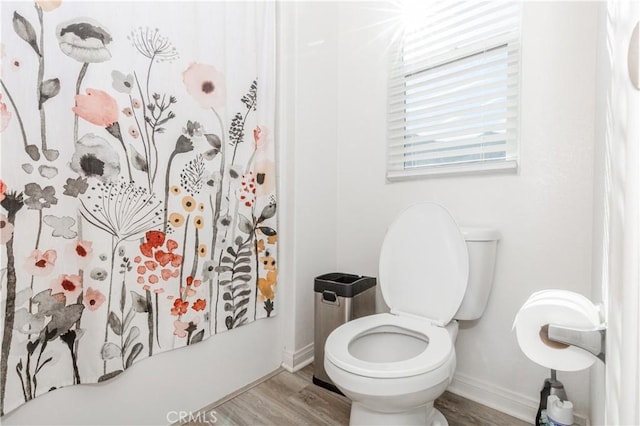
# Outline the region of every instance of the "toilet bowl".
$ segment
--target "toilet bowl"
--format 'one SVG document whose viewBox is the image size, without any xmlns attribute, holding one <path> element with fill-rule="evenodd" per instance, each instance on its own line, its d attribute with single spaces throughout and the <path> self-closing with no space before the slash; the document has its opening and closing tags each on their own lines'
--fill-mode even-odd
<svg viewBox="0 0 640 426">
<path fill-rule="evenodd" d="M 451 381 L 456 365 L 454 344 L 457 333 L 457 321 L 452 320 L 457 313 L 466 319 L 480 316 L 484 307 L 471 303 L 473 311 L 459 312 L 469 281 L 469 253 L 462 233 L 449 213 L 442 207 L 433 203 L 424 203 L 413 206 L 401 213 L 388 230 L 380 254 L 379 275 L 381 291 L 391 311 L 350 321 L 334 330 L 326 340 L 324 367 L 333 382 L 352 402 L 350 425 L 448 425 L 446 419 L 433 405 L 434 400 L 443 393 Z M 491 237 L 494 252 L 497 233 L 488 233 L 485 228 L 484 235 Z M 484 256 L 492 262 L 493 256 Z"/>
<path fill-rule="evenodd" d="M 429 424 L 429 417 L 438 414 L 431 407 L 425 407 L 425 401 L 433 401 L 445 391 L 455 370 L 455 353 L 451 340 L 451 332 L 446 328 L 434 326 L 419 319 L 385 313 L 362 318 L 349 322 L 332 333 L 326 343 L 337 349 L 326 353 L 325 366 L 330 377 L 353 402 L 351 424 L 374 425 Z"/>
</svg>

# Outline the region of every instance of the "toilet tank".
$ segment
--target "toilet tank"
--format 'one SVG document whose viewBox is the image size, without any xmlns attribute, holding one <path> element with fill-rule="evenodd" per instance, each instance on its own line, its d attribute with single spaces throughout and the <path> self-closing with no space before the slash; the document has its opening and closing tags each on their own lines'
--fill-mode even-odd
<svg viewBox="0 0 640 426">
<path fill-rule="evenodd" d="M 474 320 L 481 317 L 486 307 L 493 283 L 495 261 L 497 245 L 500 235 L 497 230 L 490 228 L 461 227 L 461 231 L 466 241 L 469 257 L 469 270 L 468 287 L 460 307 L 454 316 L 455 319 L 462 320 Z"/>
</svg>

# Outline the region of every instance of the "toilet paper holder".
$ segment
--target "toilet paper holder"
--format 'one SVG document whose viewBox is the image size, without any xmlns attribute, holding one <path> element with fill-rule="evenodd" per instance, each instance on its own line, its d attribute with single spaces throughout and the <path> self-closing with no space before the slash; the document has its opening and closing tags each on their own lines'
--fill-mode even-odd
<svg viewBox="0 0 640 426">
<path fill-rule="evenodd" d="M 583 329 L 553 324 L 549 324 L 548 329 L 548 338 L 553 341 L 578 347 L 591 353 L 605 363 L 606 341 L 606 332 L 607 328 L 605 324 L 600 325 L 596 327 L 587 329 Z"/>
</svg>

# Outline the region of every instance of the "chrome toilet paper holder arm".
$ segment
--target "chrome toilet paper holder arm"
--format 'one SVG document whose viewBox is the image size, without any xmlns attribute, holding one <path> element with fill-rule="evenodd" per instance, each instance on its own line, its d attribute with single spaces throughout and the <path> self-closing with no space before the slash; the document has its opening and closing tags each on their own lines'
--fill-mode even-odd
<svg viewBox="0 0 640 426">
<path fill-rule="evenodd" d="M 578 347 L 591 353 L 605 363 L 606 341 L 606 332 L 607 328 L 605 324 L 592 328 L 584 329 L 564 326 L 553 324 L 549 324 L 548 331 L 548 338 L 553 341 Z"/>
</svg>

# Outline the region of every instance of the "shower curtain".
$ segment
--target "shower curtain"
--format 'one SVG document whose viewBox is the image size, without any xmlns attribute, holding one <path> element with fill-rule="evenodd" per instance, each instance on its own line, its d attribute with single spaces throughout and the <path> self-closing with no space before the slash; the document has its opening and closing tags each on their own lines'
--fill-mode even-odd
<svg viewBox="0 0 640 426">
<path fill-rule="evenodd" d="M 195 344 L 212 335 L 274 315 L 277 280 L 277 210 L 274 138 L 275 83 L 275 7 L 274 3 L 172 2 L 73 2 L 39 0 L 34 2 L 2 2 L 2 23 L 0 115 L 0 265 L 2 336 L 0 366 L 0 415 L 4 415 L 26 401 L 65 385 L 109 381 L 140 360 L 168 350 Z"/>
<path fill-rule="evenodd" d="M 604 406 L 603 418 L 594 420 L 609 424 L 640 424 L 640 331 L 640 125 L 638 119 L 640 115 L 640 91 L 632 82 L 632 63 L 634 44 L 637 74 L 638 46 L 637 31 L 633 42 L 634 28 L 639 25 L 640 9 L 638 2 L 619 2 L 611 0 L 601 5 L 603 13 L 601 35 L 604 39 L 602 52 L 599 58 L 603 63 L 601 110 L 602 116 L 600 134 L 604 146 L 600 172 L 601 186 L 595 194 L 601 198 L 602 204 L 600 230 L 596 236 L 601 238 L 600 258 L 597 267 L 601 268 L 596 287 L 603 302 L 607 330 L 605 378 L 598 374 L 592 382 L 603 385 L 603 389 L 592 389 L 593 406 Z"/>
</svg>

